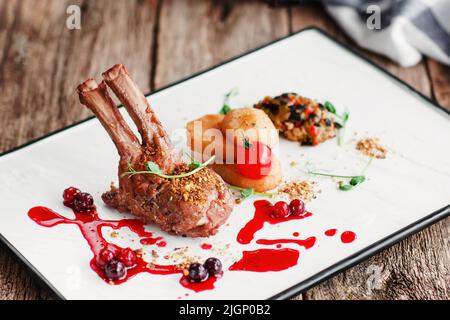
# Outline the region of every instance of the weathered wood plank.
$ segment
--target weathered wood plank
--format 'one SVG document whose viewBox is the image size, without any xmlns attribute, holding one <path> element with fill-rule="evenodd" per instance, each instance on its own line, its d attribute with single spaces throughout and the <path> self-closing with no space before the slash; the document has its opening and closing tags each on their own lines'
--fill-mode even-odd
<svg viewBox="0 0 450 320">
<path fill-rule="evenodd" d="M 418 233 L 362 263 L 308 291 L 303 296 L 307 299 L 449 299 L 449 277 L 450 273 L 449 238 L 450 219 L 445 220 Z M 347 37 L 340 32 L 338 27 L 324 12 L 318 5 L 291 7 L 292 31 L 296 31 L 309 26 L 316 26 L 326 31 L 400 78 L 427 96 L 431 96 L 431 85 L 428 77 L 425 62 L 411 68 L 401 68 L 381 56 L 371 53 L 359 48 Z M 434 93 L 445 103 L 449 102 L 448 69 L 432 62 L 430 66 L 435 74 L 433 88 L 440 88 Z M 447 70 L 447 75 L 442 69 Z"/>
<path fill-rule="evenodd" d="M 0 111 L 0 152 L 6 150 L 87 117 L 91 114 L 87 109 L 80 106 L 75 90 L 78 83 L 90 76 L 99 77 L 101 72 L 112 65 L 119 62 L 125 64 L 144 91 L 150 90 L 151 62 L 156 11 L 156 1 L 124 0 L 119 1 L 45 0 L 40 1 L 28 0 L 0 0 Z M 30 279 L 29 275 L 8 255 L 0 251 L 0 299 L 27 299 L 46 298 L 48 293 L 37 288 Z M 81 30 L 72 30 L 66 29 L 66 10 L 69 4 L 79 5 L 82 10 Z"/>
<path fill-rule="evenodd" d="M 431 79 L 433 91 L 433 96 L 438 103 L 442 106 L 450 110 L 450 66 L 443 65 L 432 59 L 427 59 L 427 65 L 429 69 L 429 75 Z"/>
<path fill-rule="evenodd" d="M 161 10 L 158 43 L 157 68 L 155 78 L 155 86 L 159 87 L 216 64 L 222 61 L 262 45 L 273 40 L 288 34 L 289 30 L 287 8 L 272 9 L 268 6 L 257 1 L 234 2 L 230 1 L 182 0 L 169 0 L 163 2 Z"/>
<path fill-rule="evenodd" d="M 1 12 L 4 12 L 5 19 L 1 19 L 0 39 L 4 41 L 1 47 L 0 82 L 2 89 L 0 103 L 4 116 L 0 120 L 1 135 L 0 140 L 0 152 L 86 117 L 90 114 L 86 109 L 79 107 L 75 90 L 78 83 L 89 76 L 97 76 L 114 63 L 121 62 L 127 66 L 143 89 L 148 92 L 150 86 L 152 37 L 154 24 L 155 6 L 151 6 L 151 2 L 137 1 L 55 1 L 49 0 L 36 2 L 31 0 L 18 1 L 2 0 L 0 4 Z M 66 9 L 69 4 L 78 4 L 83 9 L 81 30 L 70 30 L 66 28 Z"/>
</svg>

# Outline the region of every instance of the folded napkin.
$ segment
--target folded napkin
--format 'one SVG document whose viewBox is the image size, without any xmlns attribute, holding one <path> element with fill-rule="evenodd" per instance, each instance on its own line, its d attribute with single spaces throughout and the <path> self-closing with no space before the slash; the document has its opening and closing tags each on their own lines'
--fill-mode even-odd
<svg viewBox="0 0 450 320">
<path fill-rule="evenodd" d="M 274 4 L 302 3 L 321 2 L 325 7 L 327 11 L 345 32 L 360 46 L 386 56 L 405 67 L 412 66 L 421 61 L 423 55 L 431 57 L 445 64 L 450 65 L 450 0 L 319 0 L 315 1 L 295 0 L 280 1 L 270 1 Z"/>
</svg>

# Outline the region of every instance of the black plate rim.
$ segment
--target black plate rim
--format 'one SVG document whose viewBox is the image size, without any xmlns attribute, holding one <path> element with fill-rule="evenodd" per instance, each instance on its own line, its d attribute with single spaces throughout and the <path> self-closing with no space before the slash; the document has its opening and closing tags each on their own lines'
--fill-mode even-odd
<svg viewBox="0 0 450 320">
<path fill-rule="evenodd" d="M 307 279 L 269 298 L 269 300 L 279 300 L 288 299 L 303 292 L 365 260 L 379 252 L 390 247 L 411 235 L 449 216 L 450 214 L 450 204 L 380 240 L 350 256 L 319 272 Z M 154 94 L 199 76 L 233 61 L 272 45 L 309 30 L 314 30 L 323 35 L 334 43 L 375 68 L 405 87 L 414 94 L 418 96 L 439 109 L 450 115 L 450 111 L 429 98 L 402 80 L 333 37 L 331 35 L 317 27 L 309 27 L 283 37 L 227 60 L 221 63 L 164 86 L 145 95 L 147 97 Z M 1 233 L 0 236 L 0 242 L 12 253 L 40 284 L 47 286 L 53 293 L 56 298 L 64 300 L 66 299 L 51 283 L 48 279 L 43 276 Z M 1 153 L 0 157 L 4 156 L 29 146 L 47 138 L 87 122 L 96 117 L 92 116 L 68 126 L 52 132 Z"/>
</svg>

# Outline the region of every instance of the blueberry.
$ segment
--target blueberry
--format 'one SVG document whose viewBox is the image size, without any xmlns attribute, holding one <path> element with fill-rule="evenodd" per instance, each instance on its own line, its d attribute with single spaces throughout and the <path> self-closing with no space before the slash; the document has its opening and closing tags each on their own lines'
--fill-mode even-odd
<svg viewBox="0 0 450 320">
<path fill-rule="evenodd" d="M 205 281 L 208 277 L 208 272 L 207 270 L 202 264 L 198 263 L 192 263 L 189 267 L 189 272 L 188 277 L 189 281 L 194 282 L 200 282 Z"/>
<path fill-rule="evenodd" d="M 210 258 L 209 258 L 205 261 L 204 265 L 208 272 L 211 276 L 216 276 L 221 274 L 222 270 L 222 264 L 220 260 L 216 258 L 212 257 Z"/>
<path fill-rule="evenodd" d="M 125 277 L 127 272 L 125 267 L 123 263 L 119 261 L 115 260 L 111 260 L 105 267 L 104 272 L 105 270 L 105 275 L 108 280 L 119 280 Z"/>
</svg>

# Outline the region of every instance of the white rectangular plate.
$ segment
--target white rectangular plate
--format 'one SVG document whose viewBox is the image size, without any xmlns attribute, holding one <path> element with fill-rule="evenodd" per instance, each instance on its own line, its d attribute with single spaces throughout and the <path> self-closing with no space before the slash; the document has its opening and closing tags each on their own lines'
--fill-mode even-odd
<svg viewBox="0 0 450 320">
<path fill-rule="evenodd" d="M 316 199 L 306 205 L 314 214 L 311 218 L 265 227 L 255 238 L 292 238 L 292 232 L 300 232 L 300 238 L 317 237 L 316 245 L 309 250 L 288 244 L 283 246 L 301 250 L 298 265 L 281 272 L 226 272 L 213 290 L 194 293 L 179 285 L 179 275 L 162 276 L 141 274 L 121 285 L 111 286 L 103 281 L 88 267 L 92 254 L 76 226 L 63 224 L 50 229 L 39 226 L 27 216 L 28 209 L 38 205 L 46 206 L 71 218 L 72 213 L 62 205 L 61 192 L 65 187 L 73 185 L 93 194 L 101 217 L 107 219 L 118 219 L 124 216 L 103 206 L 100 196 L 116 178 L 118 158 L 114 146 L 97 120 L 91 119 L 3 155 L 0 159 L 0 190 L 1 200 L 0 231 L 4 240 L 60 297 L 70 299 L 243 299 L 286 298 L 361 260 L 407 235 L 448 215 L 450 199 L 450 119 L 447 113 L 402 83 L 343 47 L 317 30 L 311 29 L 281 40 L 152 94 L 148 98 L 165 127 L 175 140 L 183 137 L 186 122 L 208 113 L 216 113 L 221 106 L 224 93 L 237 86 L 241 92 L 232 102 L 233 106 L 251 106 L 265 96 L 293 92 L 323 101 L 330 100 L 341 110 L 349 109 L 350 117 L 343 146 L 338 146 L 336 138 L 316 147 L 304 147 L 282 139 L 280 149 L 284 180 L 309 179 L 315 180 L 322 191 Z M 244 249 L 273 248 L 252 243 L 244 246 L 236 242 L 236 234 L 254 214 L 253 198 L 236 206 L 228 222 L 217 235 L 208 239 L 193 239 L 170 236 L 149 225 L 148 230 L 164 237 L 169 246 L 157 249 L 161 256 L 177 247 L 188 247 L 191 255 L 206 258 L 215 253 L 200 248 L 201 243 L 211 243 L 215 249 L 231 244 L 222 260 L 227 267 L 240 257 Z M 351 174 L 358 174 L 368 161 L 355 150 L 355 142 L 362 137 L 378 137 L 389 150 L 387 159 L 374 161 L 367 171 L 368 181 L 351 192 L 339 192 L 333 179 L 308 176 L 303 169 L 308 161 L 316 167 Z M 325 237 L 324 230 L 337 227 L 339 233 L 348 229 L 357 233 L 357 239 L 349 244 L 343 244 L 338 237 Z M 111 240 L 139 248 L 138 241 L 131 241 L 132 235 L 124 229 L 119 232 L 125 239 Z M 290 166 L 290 161 L 296 161 L 299 166 Z"/>
</svg>

